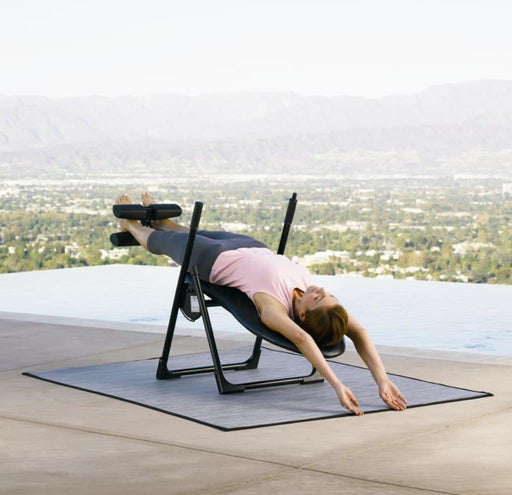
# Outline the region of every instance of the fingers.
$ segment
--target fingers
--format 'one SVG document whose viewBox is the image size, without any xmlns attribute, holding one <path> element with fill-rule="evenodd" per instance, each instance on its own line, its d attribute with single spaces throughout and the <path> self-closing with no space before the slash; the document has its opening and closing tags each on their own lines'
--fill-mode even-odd
<svg viewBox="0 0 512 495">
<path fill-rule="evenodd" d="M 359 404 L 356 398 L 351 394 L 349 394 L 349 398 L 352 403 L 345 407 L 355 414 L 359 415 L 363 415 L 364 413 L 363 411 L 353 406 L 359 406 Z"/>
<path fill-rule="evenodd" d="M 357 400 L 353 394 L 349 394 L 349 398 L 352 402 L 353 403 L 357 406 L 359 406 L 359 404 Z"/>
<path fill-rule="evenodd" d="M 394 393 L 394 397 L 401 405 L 406 406 L 408 402 L 407 401 L 403 396 L 396 385 L 395 384 L 393 392 L 391 393 Z"/>
<path fill-rule="evenodd" d="M 390 404 L 394 409 L 399 410 L 403 410 L 406 408 L 405 405 L 400 403 L 397 399 L 394 398 L 390 400 Z"/>
<path fill-rule="evenodd" d="M 364 413 L 362 410 L 361 410 L 349 404 L 350 405 L 345 406 L 348 410 L 355 414 L 360 416 L 365 414 Z"/>
<path fill-rule="evenodd" d="M 388 393 L 384 393 L 380 395 L 382 396 L 381 397 L 388 406 L 396 410 L 404 410 L 406 409 L 406 405 L 399 402 L 396 397 L 392 396 L 391 397 Z"/>
<path fill-rule="evenodd" d="M 405 409 L 407 405 L 407 401 L 406 400 L 398 390 L 394 397 L 395 402 L 402 408 Z"/>
<path fill-rule="evenodd" d="M 357 408 L 351 403 L 347 401 L 340 401 L 341 405 L 347 409 L 351 412 L 357 415 L 364 415 L 364 411 L 361 410 Z"/>
<path fill-rule="evenodd" d="M 364 411 L 354 406 L 359 406 L 359 403 L 352 393 L 348 387 L 344 387 L 340 390 L 337 390 L 337 392 L 340 404 L 354 414 L 360 416 L 364 415 Z"/>
<path fill-rule="evenodd" d="M 351 411 L 358 415 L 363 415 L 364 413 L 363 411 L 351 405 Z M 359 406 L 359 404 L 357 400 L 352 395 L 351 399 L 353 404 L 354 404 L 357 406 Z"/>
<path fill-rule="evenodd" d="M 389 383 L 384 386 L 379 388 L 380 396 L 385 403 L 390 407 L 396 410 L 405 410 L 408 403 L 399 390 L 397 386 L 391 383 Z"/>
<path fill-rule="evenodd" d="M 358 408 L 353 408 L 353 412 L 356 414 L 361 416 L 364 415 L 364 411 Z"/>
</svg>

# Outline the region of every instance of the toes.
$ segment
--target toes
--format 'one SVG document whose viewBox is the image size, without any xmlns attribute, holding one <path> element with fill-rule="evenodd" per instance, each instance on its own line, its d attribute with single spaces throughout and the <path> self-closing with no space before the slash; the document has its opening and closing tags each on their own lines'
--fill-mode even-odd
<svg viewBox="0 0 512 495">
<path fill-rule="evenodd" d="M 146 191 L 142 193 L 141 196 L 143 203 L 144 206 L 148 206 L 154 203 L 155 202 L 154 199 L 148 191 Z"/>
<path fill-rule="evenodd" d="M 130 197 L 126 194 L 123 194 L 119 196 L 116 201 L 115 204 L 132 204 L 132 201 Z"/>
</svg>

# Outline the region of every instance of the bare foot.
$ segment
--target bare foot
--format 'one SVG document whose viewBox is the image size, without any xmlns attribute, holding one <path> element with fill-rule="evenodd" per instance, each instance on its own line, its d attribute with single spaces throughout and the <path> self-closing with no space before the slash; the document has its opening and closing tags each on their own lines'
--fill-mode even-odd
<svg viewBox="0 0 512 495">
<path fill-rule="evenodd" d="M 189 228 L 180 225 L 170 219 L 163 219 L 161 220 L 155 220 L 153 223 L 155 229 L 166 231 L 175 230 L 179 231 L 188 232 Z M 141 194 L 141 197 L 143 206 L 149 206 L 153 204 L 157 204 L 157 202 L 153 196 L 147 191 L 146 191 Z"/>
<path fill-rule="evenodd" d="M 153 196 L 147 191 L 146 191 L 141 194 L 142 205 L 146 207 L 157 203 Z M 168 230 L 170 229 L 165 229 L 165 220 L 153 220 L 152 225 L 153 223 L 153 228 L 157 229 L 158 230 Z"/>
<path fill-rule="evenodd" d="M 143 206 L 147 206 L 146 207 L 157 203 L 153 196 L 147 191 L 146 191 L 141 194 L 141 197 Z"/>
<path fill-rule="evenodd" d="M 137 220 L 124 219 L 120 219 L 120 228 L 124 231 L 129 231 L 138 242 L 143 247 L 147 250 L 148 249 L 147 244 L 149 236 L 155 231 L 155 229 L 141 225 Z M 123 194 L 116 200 L 116 204 L 133 204 L 133 202 L 129 196 L 125 194 Z"/>
<path fill-rule="evenodd" d="M 137 225 L 137 221 L 136 220 L 132 220 L 121 218 L 119 223 L 121 231 L 130 231 L 130 225 L 134 225 L 133 224 Z M 115 203 L 116 204 L 133 204 L 133 202 L 130 197 L 126 194 L 121 194 L 123 195 L 119 196 Z"/>
</svg>

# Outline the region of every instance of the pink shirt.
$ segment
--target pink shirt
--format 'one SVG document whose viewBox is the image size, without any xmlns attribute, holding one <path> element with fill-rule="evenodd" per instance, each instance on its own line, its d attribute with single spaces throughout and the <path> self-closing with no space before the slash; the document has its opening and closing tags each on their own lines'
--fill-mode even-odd
<svg viewBox="0 0 512 495">
<path fill-rule="evenodd" d="M 222 252 L 217 258 L 211 270 L 209 278 L 210 283 L 235 287 L 247 294 L 254 304 L 254 294 L 258 292 L 269 294 L 282 303 L 289 315 L 293 320 L 292 292 L 295 287 L 305 291 L 308 286 L 313 284 L 312 276 L 306 268 L 293 262 L 284 255 L 278 255 L 269 249 L 261 247 L 245 247 Z"/>
</svg>

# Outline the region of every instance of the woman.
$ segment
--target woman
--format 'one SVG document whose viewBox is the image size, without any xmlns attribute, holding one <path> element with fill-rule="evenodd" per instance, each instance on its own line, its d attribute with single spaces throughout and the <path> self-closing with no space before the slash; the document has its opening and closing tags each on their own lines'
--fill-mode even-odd
<svg viewBox="0 0 512 495">
<path fill-rule="evenodd" d="M 358 408 L 359 404 L 349 388 L 340 382 L 323 356 L 318 346 L 339 343 L 345 334 L 353 341 L 357 351 L 370 370 L 378 386 L 381 399 L 394 410 L 405 410 L 407 402 L 398 389 L 389 379 L 376 349 L 364 328 L 339 303 L 337 298 L 320 287 L 314 285 L 311 275 L 306 268 L 292 262 L 285 256 L 275 254 L 263 243 L 248 236 L 222 231 L 197 230 L 190 265 L 196 265 L 201 279 L 216 284 L 237 287 L 248 295 L 254 303 L 264 324 L 288 338 L 331 385 L 335 390 L 341 405 L 357 415 L 363 415 L 363 411 Z M 135 220 L 121 219 L 120 226 L 123 231 L 129 231 L 145 249 L 155 254 L 166 254 L 180 265 L 183 260 L 189 229 L 168 219 L 158 221 L 154 228 L 145 227 Z M 142 196 L 142 204 L 147 207 L 157 201 L 146 191 Z M 124 194 L 117 199 L 116 204 L 133 204 L 128 196 Z"/>
</svg>

